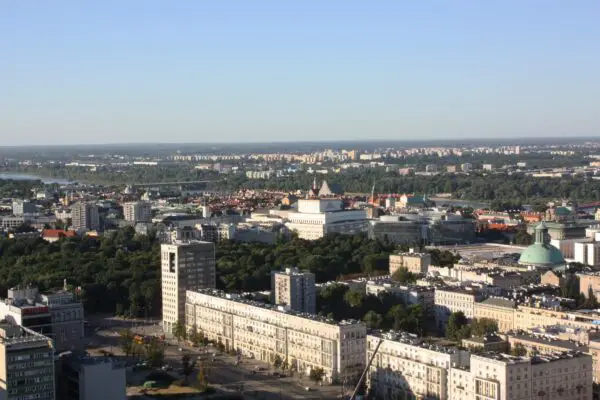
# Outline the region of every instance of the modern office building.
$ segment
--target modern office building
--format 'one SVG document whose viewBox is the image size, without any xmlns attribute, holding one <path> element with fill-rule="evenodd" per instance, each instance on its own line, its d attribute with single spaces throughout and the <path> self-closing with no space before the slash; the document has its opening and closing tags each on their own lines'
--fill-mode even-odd
<svg viewBox="0 0 600 400">
<path fill-rule="evenodd" d="M 272 283 L 271 287 L 273 294 L 274 304 L 279 305 L 288 306 L 291 310 L 313 314 L 316 313 L 315 275 L 309 272 L 303 271 L 293 268 L 288 268 L 284 271 L 272 271 L 271 275 L 272 279 Z"/>
<path fill-rule="evenodd" d="M 126 387 L 126 371 L 125 364 L 108 357 L 97 357 L 87 356 L 82 354 L 69 352 L 68 354 L 61 355 L 57 364 L 57 398 L 61 400 L 127 400 Z"/>
<path fill-rule="evenodd" d="M 123 204 L 123 213 L 125 221 L 136 222 L 151 222 L 152 218 L 152 214 L 151 203 L 147 201 L 138 201 L 136 202 L 129 202 Z"/>
<path fill-rule="evenodd" d="M 12 323 L 23 326 L 46 336 L 54 340 L 54 346 L 57 351 L 77 349 L 83 348 L 84 328 L 84 315 L 83 304 L 70 292 L 65 289 L 59 291 L 40 294 L 37 288 L 32 287 L 12 288 L 8 290 L 7 298 L 0 302 L 0 317 Z"/>
<path fill-rule="evenodd" d="M 431 261 L 431 255 L 428 253 L 417 253 L 411 250 L 409 253 L 403 253 L 391 254 L 389 257 L 389 272 L 391 276 L 400 268 L 406 268 L 409 272 L 417 274 L 426 274 Z"/>
<path fill-rule="evenodd" d="M 371 357 L 379 342 L 382 342 L 366 375 L 366 384 L 370 391 L 376 398 L 387 399 L 435 399 L 444 400 L 449 399 L 448 392 L 448 375 L 451 367 L 468 366 L 470 355 L 468 351 L 452 347 L 433 345 L 424 342 L 415 335 L 399 332 L 377 332 L 367 335 L 367 360 Z"/>
<path fill-rule="evenodd" d="M 99 211 L 97 205 L 89 202 L 78 202 L 73 205 L 71 209 L 72 221 L 72 225 L 73 229 L 78 230 L 96 230 L 100 228 Z"/>
<path fill-rule="evenodd" d="M 215 261 L 215 246 L 213 242 L 189 241 L 161 245 L 161 271 L 162 293 L 162 317 L 163 329 L 170 334 L 177 322 L 185 323 L 185 312 L 186 290 L 196 290 L 208 288 L 215 288 L 216 284 Z"/>
<path fill-rule="evenodd" d="M 362 373 L 365 363 L 365 347 L 366 327 L 364 323 L 357 321 L 344 321 L 338 322 L 316 315 L 291 311 L 281 307 L 244 299 L 238 295 L 230 294 L 215 290 L 203 290 L 199 291 L 187 291 L 186 312 L 186 329 L 200 329 L 208 339 L 222 345 L 229 351 L 234 350 L 248 357 L 271 363 L 278 357 L 292 370 L 307 375 L 314 368 L 322 368 L 325 374 L 324 380 L 329 382 L 347 379 L 355 379 Z"/>
<path fill-rule="evenodd" d="M 37 209 L 35 205 L 28 200 L 17 200 L 12 203 L 12 212 L 14 216 L 22 216 L 26 214 L 33 214 L 37 213 Z"/>
<path fill-rule="evenodd" d="M 55 400 L 54 350 L 51 339 L 30 329 L 14 324 L 4 321 L 0 323 L 0 400 L 23 400 L 27 399 L 46 400 Z"/>
</svg>

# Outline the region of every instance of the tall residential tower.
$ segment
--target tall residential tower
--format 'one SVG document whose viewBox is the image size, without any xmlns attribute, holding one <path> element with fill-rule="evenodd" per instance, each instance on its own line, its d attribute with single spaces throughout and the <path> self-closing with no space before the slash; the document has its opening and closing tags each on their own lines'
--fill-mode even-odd
<svg viewBox="0 0 600 400">
<path fill-rule="evenodd" d="M 179 322 L 185 325 L 185 310 L 186 290 L 197 290 L 211 288 L 215 288 L 216 284 L 215 263 L 215 247 L 213 242 L 189 241 L 161 245 L 161 265 L 163 329 L 172 334 L 174 326 Z"/>
<path fill-rule="evenodd" d="M 315 275 L 309 272 L 303 272 L 288 267 L 285 271 L 272 271 L 272 290 L 274 294 L 274 303 L 280 305 L 286 305 L 292 310 L 314 314 L 316 311 Z"/>
</svg>

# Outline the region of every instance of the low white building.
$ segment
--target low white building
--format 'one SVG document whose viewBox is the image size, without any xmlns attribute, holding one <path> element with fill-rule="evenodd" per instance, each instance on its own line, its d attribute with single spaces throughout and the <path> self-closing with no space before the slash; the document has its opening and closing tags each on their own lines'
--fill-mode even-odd
<svg viewBox="0 0 600 400">
<path fill-rule="evenodd" d="M 123 400 L 127 399 L 126 388 L 126 371 L 125 364 L 117 362 L 110 358 L 104 357 L 94 357 L 86 356 L 68 355 L 60 359 L 59 383 L 57 393 L 57 398 L 64 399 L 95 400 L 102 400 L 106 399 Z"/>
<path fill-rule="evenodd" d="M 290 231 L 295 231 L 300 238 L 311 240 L 319 239 L 326 235 L 331 233 L 350 234 L 356 234 L 368 231 L 368 225 L 367 212 L 364 210 L 349 210 L 343 209 L 343 204 L 341 200 L 337 199 L 303 199 L 298 201 L 298 208 L 297 212 L 288 212 L 286 215 L 287 222 L 285 224 Z"/>
</svg>

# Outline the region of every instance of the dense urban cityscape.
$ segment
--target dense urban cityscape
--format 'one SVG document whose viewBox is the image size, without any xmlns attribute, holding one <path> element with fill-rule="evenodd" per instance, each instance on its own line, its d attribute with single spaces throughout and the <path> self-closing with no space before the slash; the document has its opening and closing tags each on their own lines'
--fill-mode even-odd
<svg viewBox="0 0 600 400">
<path fill-rule="evenodd" d="M 0 8 L 0 400 L 600 400 L 600 51 L 600 1 L 406 1 L 388 0 L 218 1 L 176 0 L 29 1 L 2 0 Z"/>
<path fill-rule="evenodd" d="M 549 398 L 592 399 L 600 393 L 600 353 L 600 230 L 599 141 L 568 142 L 419 147 L 396 144 L 396 148 L 339 150 L 329 147 L 308 152 L 184 152 L 175 148 L 139 157 L 140 148 L 82 156 L 79 149 L 37 151 L 34 158 L 18 147 L 2 155 L 0 171 L 0 242 L 1 338 L 6 351 L 4 384 L 10 398 L 91 399 L 98 397 L 119 399 L 165 395 L 260 399 L 358 398 L 513 399 Z M 457 182 L 481 180 L 516 184 L 512 197 L 500 197 L 501 189 L 462 190 Z M 421 179 L 436 183 L 421 191 L 403 190 Z M 24 379 L 20 368 L 31 370 Z"/>
</svg>

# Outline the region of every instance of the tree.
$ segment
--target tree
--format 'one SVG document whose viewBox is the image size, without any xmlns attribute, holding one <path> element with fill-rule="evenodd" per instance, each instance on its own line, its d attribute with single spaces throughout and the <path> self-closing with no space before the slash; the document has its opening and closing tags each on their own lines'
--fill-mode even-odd
<svg viewBox="0 0 600 400">
<path fill-rule="evenodd" d="M 363 320 L 366 324 L 369 329 L 379 329 L 381 326 L 383 322 L 383 315 L 379 314 L 372 310 L 370 310 L 364 315 Z"/>
<path fill-rule="evenodd" d="M 471 334 L 477 337 L 481 337 L 498 331 L 498 325 L 496 320 L 488 318 L 481 318 L 477 319 L 474 319 L 471 325 Z"/>
<path fill-rule="evenodd" d="M 179 340 L 185 339 L 187 335 L 186 336 L 186 331 L 185 326 L 181 321 L 177 321 L 174 327 L 173 328 L 173 335 Z"/>
<path fill-rule="evenodd" d="M 182 372 L 184 376 L 184 380 L 186 383 L 189 376 L 194 370 L 194 368 L 196 364 L 196 360 L 192 361 L 190 355 L 186 353 L 187 354 L 183 354 L 181 359 L 182 365 Z"/>
<path fill-rule="evenodd" d="M 344 298 L 345 302 L 351 307 L 359 307 L 361 306 L 363 302 L 365 297 L 365 293 L 364 291 L 354 290 L 350 290 L 345 293 Z"/>
<path fill-rule="evenodd" d="M 273 366 L 277 369 L 278 369 L 282 366 L 283 362 L 282 358 L 278 355 L 280 354 L 276 354 L 273 359 Z"/>
<path fill-rule="evenodd" d="M 468 321 L 466 317 L 462 311 L 454 312 L 450 315 L 446 328 L 446 337 L 452 340 L 456 340 L 457 341 L 469 337 L 469 330 Z"/>
<path fill-rule="evenodd" d="M 133 331 L 126 329 L 119 332 L 119 339 L 121 348 L 123 352 L 126 356 L 133 355 L 134 351 L 135 341 Z"/>
<path fill-rule="evenodd" d="M 163 365 L 164 361 L 164 344 L 157 338 L 152 338 L 145 346 L 145 355 L 148 362 L 150 366 L 155 367 L 159 367 Z"/>
<path fill-rule="evenodd" d="M 204 362 L 200 362 L 200 364 L 198 370 L 199 370 L 197 376 L 198 383 L 201 391 L 206 391 L 208 387 L 208 377 L 209 369 L 205 364 Z"/>
<path fill-rule="evenodd" d="M 309 373 L 309 378 L 316 383 L 317 383 L 321 382 L 324 376 L 324 371 L 323 369 L 319 367 L 314 367 L 316 368 L 311 368 L 310 375 Z"/>
<path fill-rule="evenodd" d="M 194 324 L 188 333 L 188 338 L 192 343 L 195 346 L 200 346 L 204 345 L 204 341 L 205 337 L 203 332 L 198 330 L 196 325 Z"/>
<path fill-rule="evenodd" d="M 597 299 L 591 286 L 588 289 L 588 294 L 583 304 L 583 307 L 589 309 L 595 309 L 599 307 L 599 305 Z"/>
<path fill-rule="evenodd" d="M 527 351 L 525 347 L 520 343 L 518 343 L 511 347 L 510 354 L 514 356 L 525 356 L 527 355 Z"/>
<path fill-rule="evenodd" d="M 400 267 L 393 273 L 392 278 L 395 281 L 403 284 L 407 284 L 416 282 L 417 278 L 417 276 L 409 271 L 406 267 Z"/>
</svg>

